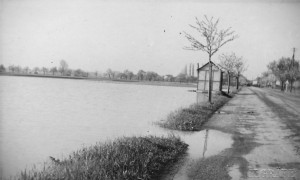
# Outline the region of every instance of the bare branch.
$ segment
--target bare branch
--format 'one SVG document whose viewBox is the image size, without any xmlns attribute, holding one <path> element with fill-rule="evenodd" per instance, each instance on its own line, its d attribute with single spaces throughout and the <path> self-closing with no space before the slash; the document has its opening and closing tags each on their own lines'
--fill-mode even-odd
<svg viewBox="0 0 300 180">
<path fill-rule="evenodd" d="M 213 17 L 209 18 L 205 15 L 204 20 L 198 21 L 200 20 L 196 17 L 195 16 L 196 21 L 196 25 L 188 25 L 192 28 L 196 30 L 200 33 L 200 37 L 202 37 L 203 41 L 207 41 L 206 42 L 205 44 L 201 42 L 189 34 L 185 32 L 185 36 L 189 41 L 192 45 L 189 47 L 184 47 L 184 49 L 189 50 L 199 50 L 204 51 L 208 53 L 210 57 L 216 53 L 220 48 L 229 42 L 232 41 L 238 37 L 237 35 L 234 35 L 235 31 L 232 31 L 230 27 L 226 29 L 222 30 L 218 30 L 219 19 L 218 18 L 215 22 Z"/>
</svg>

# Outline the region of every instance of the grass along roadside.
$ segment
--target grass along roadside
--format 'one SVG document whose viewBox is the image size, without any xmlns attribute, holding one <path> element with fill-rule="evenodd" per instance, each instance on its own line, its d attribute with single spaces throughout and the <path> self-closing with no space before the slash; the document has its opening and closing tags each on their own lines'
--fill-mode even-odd
<svg viewBox="0 0 300 180">
<path fill-rule="evenodd" d="M 202 125 L 210 118 L 212 114 L 227 102 L 230 98 L 222 95 L 214 95 L 212 99 L 213 99 L 213 103 L 206 102 L 199 104 L 195 103 L 186 108 L 181 108 L 172 112 L 167 116 L 166 120 L 159 122 L 157 122 L 158 125 L 162 127 L 175 130 L 188 131 L 197 131 L 201 130 Z"/>
<path fill-rule="evenodd" d="M 166 167 L 171 166 L 173 162 L 177 161 L 186 151 L 188 145 L 184 143 L 177 137 L 170 135 L 167 137 L 157 137 L 153 136 L 141 137 L 127 137 L 119 138 L 111 142 L 101 143 L 88 147 L 84 148 L 72 153 L 69 157 L 61 160 L 50 157 L 50 161 L 44 164 L 44 167 L 40 169 L 34 168 L 30 170 L 26 170 L 17 175 L 17 179 L 156 179 Z"/>
</svg>

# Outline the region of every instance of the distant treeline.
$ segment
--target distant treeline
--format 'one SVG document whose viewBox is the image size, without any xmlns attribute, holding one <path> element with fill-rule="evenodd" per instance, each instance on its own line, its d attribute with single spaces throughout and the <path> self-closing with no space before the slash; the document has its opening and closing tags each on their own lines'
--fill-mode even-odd
<svg viewBox="0 0 300 180">
<path fill-rule="evenodd" d="M 280 81 L 281 90 L 284 90 L 287 83 L 290 91 L 294 88 L 294 83 L 298 81 L 300 81 L 300 67 L 299 62 L 300 61 L 294 60 L 294 54 L 292 58 L 287 57 L 283 57 L 277 60 L 275 60 L 271 62 L 267 65 L 267 71 L 263 72 L 261 76 L 256 78 L 260 86 L 272 86 L 272 87 L 276 85 L 276 81 Z"/>
<path fill-rule="evenodd" d="M 115 80 L 138 81 L 157 81 L 180 82 L 197 82 L 197 77 L 189 76 L 185 73 L 180 73 L 176 76 L 170 75 L 171 74 L 164 75 L 160 75 L 156 72 L 150 71 L 139 70 L 136 74 L 131 71 L 127 69 L 122 72 L 118 71 L 113 71 L 112 69 L 108 69 L 103 73 L 96 71 L 92 72 L 88 72 L 81 69 L 72 69 L 68 68 L 68 64 L 65 60 L 61 60 L 58 67 L 54 66 L 49 68 L 50 67 L 37 67 L 31 68 L 27 67 L 23 67 L 16 65 L 10 65 L 6 68 L 2 63 L 0 66 L 0 73 L 4 74 L 4 73 L 8 74 L 17 75 L 26 75 L 53 76 L 57 77 L 62 76 L 62 77 L 95 78 L 104 78 L 110 80 Z"/>
</svg>

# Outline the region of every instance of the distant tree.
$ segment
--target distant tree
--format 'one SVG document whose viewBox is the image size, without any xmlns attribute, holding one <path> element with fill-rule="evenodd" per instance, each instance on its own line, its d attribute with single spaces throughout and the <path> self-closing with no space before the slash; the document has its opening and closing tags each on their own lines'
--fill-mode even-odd
<svg viewBox="0 0 300 180">
<path fill-rule="evenodd" d="M 38 74 L 39 70 L 40 70 L 39 67 L 36 67 L 34 69 L 33 68 L 34 74 Z"/>
<path fill-rule="evenodd" d="M 30 70 L 28 66 L 27 66 L 25 67 L 24 67 L 23 71 L 27 74 L 28 74 Z"/>
<path fill-rule="evenodd" d="M 129 71 L 130 70 L 125 70 L 124 73 L 126 75 L 126 79 L 127 79 L 131 80 L 134 75 L 133 72 Z"/>
<path fill-rule="evenodd" d="M 42 72 L 43 70 L 44 75 L 49 71 L 48 68 L 44 67 L 42 67 Z"/>
<path fill-rule="evenodd" d="M 246 63 L 246 61 L 242 58 L 244 57 L 239 57 L 234 54 L 236 53 L 233 53 L 229 54 L 222 54 L 220 57 L 219 55 L 220 65 L 224 67 L 235 74 L 236 75 L 242 74 L 243 72 L 247 70 Z"/>
<path fill-rule="evenodd" d="M 146 74 L 146 72 L 142 70 L 139 70 L 137 74 L 137 79 L 142 81 L 142 79 L 143 81 Z"/>
<path fill-rule="evenodd" d="M 71 69 L 67 69 L 65 72 L 65 76 L 71 76 L 72 74 L 72 70 Z"/>
<path fill-rule="evenodd" d="M 182 82 L 186 82 L 187 81 L 186 76 L 186 74 L 182 73 L 181 73 L 177 75 L 175 81 L 176 79 L 176 81 L 181 83 Z"/>
<path fill-rule="evenodd" d="M 281 58 L 280 60 L 276 61 L 275 60 L 271 62 L 267 65 L 268 69 L 271 70 L 274 75 L 280 80 L 281 84 L 281 89 L 283 92 L 284 88 L 284 83 L 287 79 L 287 75 L 286 74 L 287 70 L 287 66 L 286 63 L 285 58 Z"/>
<path fill-rule="evenodd" d="M 287 73 L 287 78 L 290 83 L 290 92 L 292 92 L 294 83 L 296 80 L 300 79 L 299 62 L 297 61 L 292 60 L 294 59 L 288 58 L 286 60 L 287 70 L 286 75 Z"/>
<path fill-rule="evenodd" d="M 13 65 L 9 65 L 11 66 L 8 66 L 9 71 L 14 73 L 15 71 L 15 66 Z"/>
<path fill-rule="evenodd" d="M 261 85 L 266 86 L 268 86 L 269 82 L 268 77 L 269 77 L 269 73 L 267 72 L 263 72 L 261 76 Z"/>
<path fill-rule="evenodd" d="M 275 77 L 279 79 L 281 83 L 285 80 L 285 76 L 283 77 L 281 77 L 279 68 L 278 67 L 278 62 L 274 60 L 275 61 L 270 62 L 267 66 L 267 67 L 275 76 Z M 281 89 L 283 90 L 283 83 Z"/>
<path fill-rule="evenodd" d="M 106 72 L 110 80 L 111 79 L 114 77 L 112 77 L 113 75 L 112 76 L 113 72 L 109 67 L 109 70 L 108 68 Z"/>
<path fill-rule="evenodd" d="M 117 72 L 116 74 L 116 78 L 121 79 L 127 79 L 127 75 L 126 74 L 121 72 Z"/>
<path fill-rule="evenodd" d="M 237 79 L 237 89 L 239 85 L 239 78 L 242 73 L 247 69 L 245 60 L 243 60 L 243 57 L 239 57 L 234 54 L 236 53 L 233 53 L 229 54 L 222 54 L 219 58 L 221 66 L 225 67 L 227 69 L 236 75 Z"/>
<path fill-rule="evenodd" d="M 199 32 L 201 39 L 202 37 L 202 42 L 191 35 L 185 32 L 185 36 L 189 41 L 192 45 L 189 47 L 185 47 L 185 49 L 190 50 L 197 50 L 203 51 L 207 53 L 209 57 L 210 68 L 209 73 L 209 102 L 211 102 L 212 80 L 212 68 L 211 59 L 214 54 L 223 46 L 229 42 L 232 41 L 237 38 L 237 35 L 234 35 L 234 31 L 233 31 L 229 28 L 222 30 L 218 29 L 219 20 L 218 18 L 215 22 L 212 17 L 209 19 L 205 14 L 204 19 L 205 20 L 199 21 L 197 17 L 196 20 L 196 26 L 190 25 L 190 27 L 191 27 Z"/>
<path fill-rule="evenodd" d="M 0 66 L 0 72 L 5 72 L 6 70 L 5 66 L 2 64 Z"/>
<path fill-rule="evenodd" d="M 53 75 L 58 72 L 57 67 L 52 67 L 50 70 L 50 71 L 52 74 Z"/>
<path fill-rule="evenodd" d="M 20 66 L 15 66 L 15 72 L 20 73 L 22 71 L 22 67 Z"/>
<path fill-rule="evenodd" d="M 146 72 L 146 77 L 145 78 L 146 80 L 151 81 L 155 80 L 158 75 L 157 73 L 151 71 L 147 71 L 149 72 Z"/>
<path fill-rule="evenodd" d="M 164 80 L 166 81 L 170 81 L 171 82 L 175 80 L 176 79 L 172 76 L 174 75 L 167 74 L 169 75 L 165 75 Z"/>
<path fill-rule="evenodd" d="M 122 78 L 121 77 L 121 72 L 117 71 L 114 71 L 114 77 L 118 79 Z"/>
<path fill-rule="evenodd" d="M 112 71 L 111 74 L 112 79 L 114 79 L 116 74 L 116 71 Z"/>
<path fill-rule="evenodd" d="M 74 72 L 74 76 L 79 77 L 79 76 L 83 76 L 83 72 L 84 73 L 81 69 L 76 69 Z"/>
<path fill-rule="evenodd" d="M 60 63 L 59 72 L 62 74 L 60 75 L 64 75 L 68 68 L 68 65 L 66 61 L 65 60 L 61 60 Z"/>
<path fill-rule="evenodd" d="M 197 77 L 189 76 L 186 78 L 187 82 L 196 82 L 197 81 Z"/>
<path fill-rule="evenodd" d="M 156 81 L 164 81 L 164 77 L 158 74 L 157 75 L 155 78 Z"/>
</svg>

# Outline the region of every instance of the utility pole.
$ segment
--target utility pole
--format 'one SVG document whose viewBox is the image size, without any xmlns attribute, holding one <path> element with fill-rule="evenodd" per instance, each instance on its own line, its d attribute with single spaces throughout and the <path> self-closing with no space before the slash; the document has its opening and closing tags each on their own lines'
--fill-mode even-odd
<svg viewBox="0 0 300 180">
<path fill-rule="evenodd" d="M 295 48 L 293 48 L 293 52 L 292 61 L 292 67 L 294 70 L 294 63 L 295 59 L 294 58 L 295 52 Z"/>
<path fill-rule="evenodd" d="M 198 89 L 199 85 L 199 63 L 197 63 L 197 94 L 199 89 L 199 87 Z"/>
<path fill-rule="evenodd" d="M 293 78 L 295 77 L 293 77 L 295 74 L 296 73 L 294 68 L 295 56 L 294 58 L 295 54 L 295 46 L 293 49 L 292 63 L 292 71 L 293 75 L 291 81 L 290 93 L 291 91 L 292 93 L 294 79 Z"/>
</svg>

